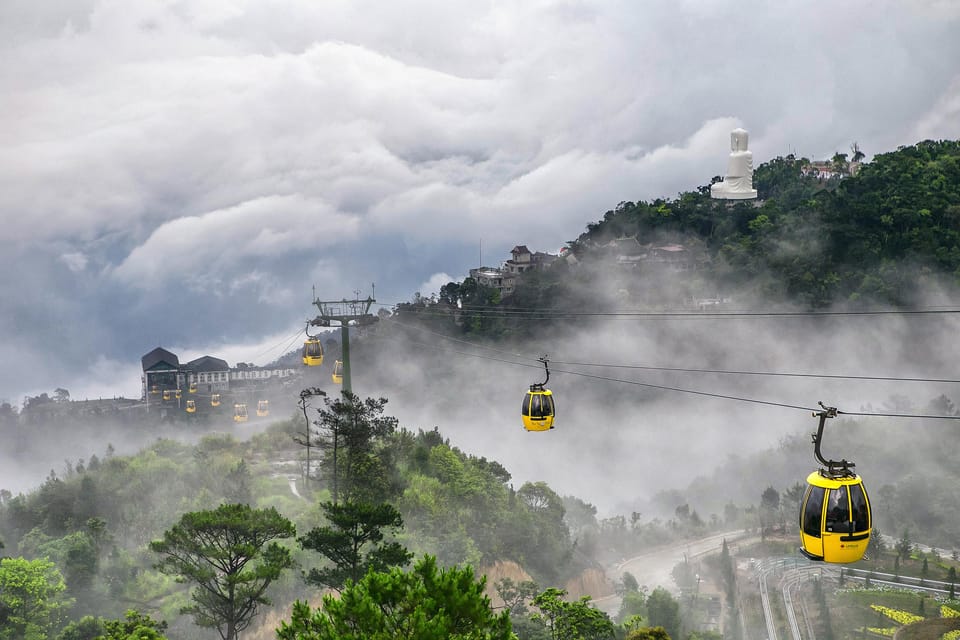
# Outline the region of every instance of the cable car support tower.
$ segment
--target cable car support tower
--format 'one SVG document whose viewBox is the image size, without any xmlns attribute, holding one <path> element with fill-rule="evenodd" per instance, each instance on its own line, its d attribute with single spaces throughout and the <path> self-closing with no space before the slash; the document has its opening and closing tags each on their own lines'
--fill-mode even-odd
<svg viewBox="0 0 960 640">
<path fill-rule="evenodd" d="M 370 325 L 378 321 L 378 317 L 370 313 L 370 308 L 376 301 L 371 294 L 365 299 L 359 299 L 360 291 L 354 291 L 355 296 L 353 300 L 323 301 L 317 298 L 314 290 L 314 299 L 313 304 L 319 309 L 319 315 L 313 320 L 309 321 L 310 326 L 326 327 L 335 326 L 338 322 L 340 327 L 343 370 L 342 391 L 352 393 L 351 372 L 349 344 L 349 329 L 351 325 L 361 327 Z"/>
</svg>

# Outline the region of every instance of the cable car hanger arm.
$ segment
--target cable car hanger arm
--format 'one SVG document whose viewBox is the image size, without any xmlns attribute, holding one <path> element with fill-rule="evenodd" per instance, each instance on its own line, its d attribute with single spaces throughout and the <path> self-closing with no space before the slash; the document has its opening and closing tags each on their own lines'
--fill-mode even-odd
<svg viewBox="0 0 960 640">
<path fill-rule="evenodd" d="M 817 402 L 822 407 L 822 411 L 814 412 L 812 416 L 820 418 L 817 433 L 812 435 L 812 441 L 814 445 L 814 454 L 816 459 L 827 468 L 827 472 L 830 477 L 847 476 L 854 475 L 852 468 L 856 463 L 843 459 L 839 461 L 829 460 L 825 459 L 821 452 L 821 446 L 826 419 L 836 417 L 839 413 L 837 407 L 828 407 L 821 402 Z"/>
<path fill-rule="evenodd" d="M 531 391 L 543 390 L 546 384 L 549 382 L 550 374 L 548 363 L 548 358 L 547 353 L 537 359 L 543 363 L 545 368 L 546 378 L 543 383 L 536 383 L 529 386 Z"/>
</svg>

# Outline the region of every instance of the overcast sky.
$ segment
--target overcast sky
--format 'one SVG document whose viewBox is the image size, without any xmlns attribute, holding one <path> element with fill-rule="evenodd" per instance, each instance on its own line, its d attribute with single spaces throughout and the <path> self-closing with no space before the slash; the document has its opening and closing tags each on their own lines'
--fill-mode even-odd
<svg viewBox="0 0 960 640">
<path fill-rule="evenodd" d="M 368 293 L 373 282 L 381 302 L 395 303 L 463 276 L 481 260 L 495 267 L 516 243 L 552 253 L 621 201 L 675 196 L 724 172 L 731 128 L 748 128 L 756 164 L 790 152 L 820 160 L 857 142 L 869 156 L 928 138 L 960 138 L 960 3 L 948 1 L 876 2 L 476 2 L 320 2 L 313 0 L 4 0 L 0 5 L 0 270 L 2 281 L 0 400 L 20 405 L 24 395 L 66 387 L 75 396 L 139 395 L 139 357 L 161 344 L 187 359 L 206 354 L 265 365 L 313 314 L 311 286 L 326 300 Z"/>
</svg>

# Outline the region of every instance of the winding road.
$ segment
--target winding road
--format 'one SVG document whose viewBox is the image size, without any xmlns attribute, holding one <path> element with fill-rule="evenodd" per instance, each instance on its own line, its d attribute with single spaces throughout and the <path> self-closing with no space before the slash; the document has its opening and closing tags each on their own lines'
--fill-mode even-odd
<svg viewBox="0 0 960 640">
<path fill-rule="evenodd" d="M 724 539 L 730 545 L 749 536 L 745 530 L 736 530 L 712 535 L 699 539 L 645 553 L 625 560 L 608 569 L 607 574 L 612 582 L 619 583 L 622 579 L 623 574 L 628 572 L 633 575 L 641 586 L 646 586 L 651 590 L 661 586 L 675 594 L 679 592 L 672 575 L 674 567 L 685 560 L 690 560 L 707 554 L 721 551 Z M 598 608 L 613 615 L 619 610 L 621 599 L 620 595 L 610 595 L 593 601 Z"/>
</svg>

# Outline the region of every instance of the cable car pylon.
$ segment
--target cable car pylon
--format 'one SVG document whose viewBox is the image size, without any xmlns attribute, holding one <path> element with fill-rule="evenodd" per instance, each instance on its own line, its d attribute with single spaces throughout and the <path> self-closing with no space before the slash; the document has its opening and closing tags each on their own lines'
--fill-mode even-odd
<svg viewBox="0 0 960 640">
<path fill-rule="evenodd" d="M 356 326 L 367 326 L 380 320 L 374 315 L 370 314 L 370 308 L 376 301 L 371 295 L 364 299 L 359 298 L 359 291 L 355 291 L 354 300 L 322 301 L 315 296 L 313 303 L 318 309 L 320 315 L 310 321 L 308 325 L 330 327 L 332 322 L 340 322 L 342 361 L 342 391 L 352 393 L 352 384 L 349 348 L 349 327 L 352 322 Z"/>
</svg>

